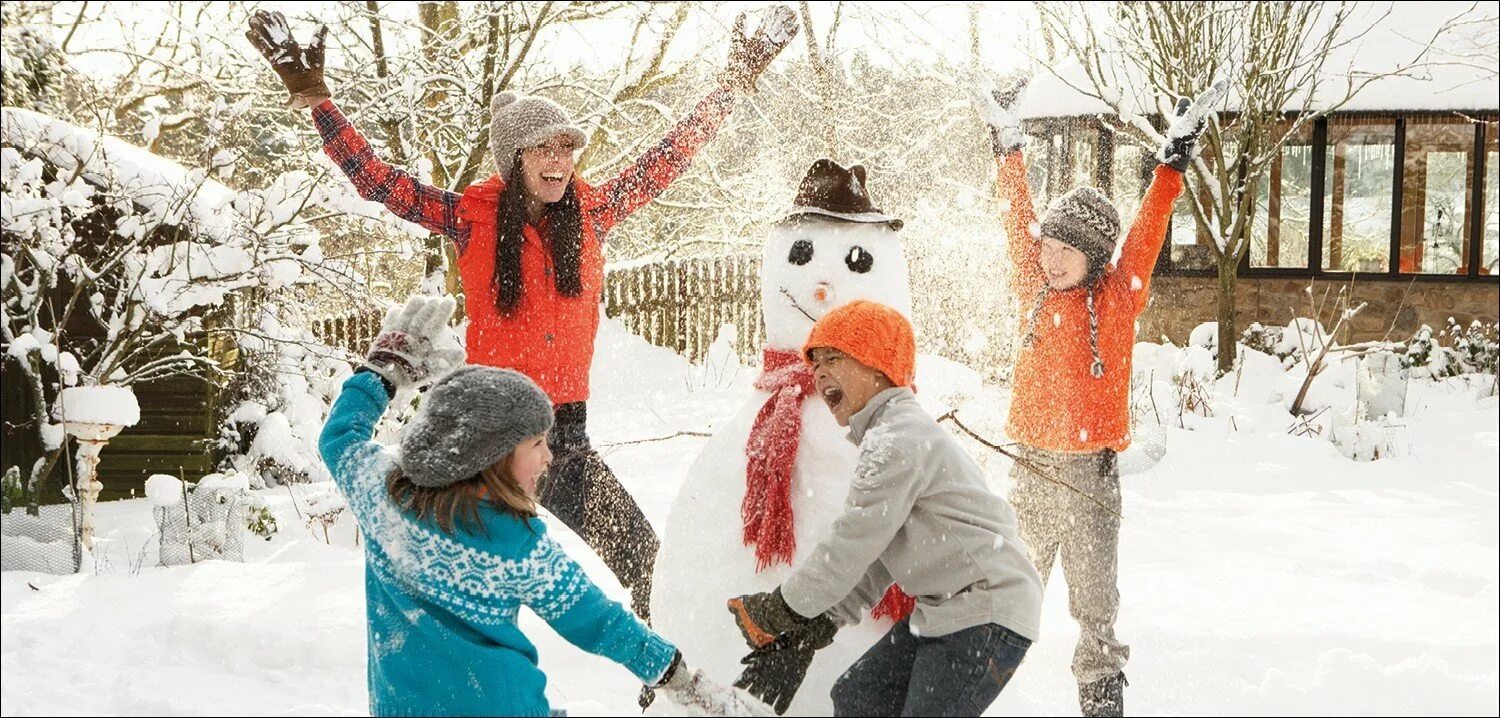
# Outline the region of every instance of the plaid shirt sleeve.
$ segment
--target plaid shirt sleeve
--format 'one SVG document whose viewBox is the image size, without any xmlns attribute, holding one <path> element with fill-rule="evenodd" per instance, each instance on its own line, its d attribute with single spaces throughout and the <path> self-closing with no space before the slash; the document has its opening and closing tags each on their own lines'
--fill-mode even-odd
<svg viewBox="0 0 1500 718">
<path fill-rule="evenodd" d="M 601 237 L 621 221 L 656 198 L 687 168 L 698 151 L 715 136 L 735 104 L 734 92 L 721 87 L 708 95 L 658 143 L 642 155 L 617 176 L 598 187 L 598 204 L 590 208 L 589 217 Z"/>
<path fill-rule="evenodd" d="M 348 178 L 362 198 L 381 203 L 398 217 L 453 239 L 458 253 L 462 254 L 468 242 L 469 224 L 460 221 L 457 212 L 461 194 L 422 183 L 411 175 L 377 158 L 367 141 L 329 99 L 313 110 L 313 118 L 327 154 Z"/>
</svg>

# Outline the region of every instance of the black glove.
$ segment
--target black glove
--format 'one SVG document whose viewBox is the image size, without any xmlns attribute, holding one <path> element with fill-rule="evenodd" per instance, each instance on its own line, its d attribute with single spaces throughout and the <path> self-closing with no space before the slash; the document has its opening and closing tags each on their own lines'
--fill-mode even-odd
<svg viewBox="0 0 1500 718">
<path fill-rule="evenodd" d="M 838 630 L 837 625 L 825 615 L 820 615 L 798 631 L 786 634 L 774 642 L 747 655 L 740 661 L 746 668 L 733 685 L 738 688 L 742 688 L 774 709 L 778 715 L 784 714 L 801 685 L 815 653 L 831 643 Z"/>
<path fill-rule="evenodd" d="M 739 596 L 728 601 L 728 607 L 748 645 L 752 648 L 761 648 L 771 644 L 784 634 L 805 631 L 820 620 L 828 621 L 822 616 L 812 618 L 804 617 L 789 607 L 782 595 L 781 588 L 777 587 L 774 591 Z"/>
<path fill-rule="evenodd" d="M 1174 114 L 1174 120 L 1167 133 L 1167 139 L 1158 156 L 1159 162 L 1184 173 L 1192 159 L 1199 139 L 1205 130 L 1214 106 L 1223 95 L 1227 87 L 1227 81 L 1220 80 L 1191 101 L 1186 98 L 1179 99 Z"/>
</svg>

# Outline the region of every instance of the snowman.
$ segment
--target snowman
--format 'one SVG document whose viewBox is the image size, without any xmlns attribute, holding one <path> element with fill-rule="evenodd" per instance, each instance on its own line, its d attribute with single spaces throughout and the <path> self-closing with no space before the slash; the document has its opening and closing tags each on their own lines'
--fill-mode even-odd
<svg viewBox="0 0 1500 718">
<path fill-rule="evenodd" d="M 762 262 L 762 311 L 767 332 L 761 372 L 742 409 L 702 448 L 670 510 L 656 564 L 651 609 L 654 627 L 679 646 L 687 659 L 717 680 L 732 681 L 742 672 L 740 661 L 749 651 L 725 605 L 734 596 L 774 589 L 830 533 L 834 520 L 841 514 L 858 453 L 823 401 L 814 395 L 811 373 L 799 354 L 816 319 L 854 298 L 878 301 L 910 316 L 911 304 L 907 265 L 897 236 L 903 221 L 883 214 L 866 194 L 866 169 L 822 159 L 812 165 L 801 184 L 790 215 L 770 232 Z M 795 714 L 832 714 L 830 691 L 835 680 L 891 627 L 891 615 L 911 610 L 893 590 L 870 617 L 868 611 L 859 625 L 843 628 L 833 644 L 818 652 L 788 713 Z"/>
</svg>

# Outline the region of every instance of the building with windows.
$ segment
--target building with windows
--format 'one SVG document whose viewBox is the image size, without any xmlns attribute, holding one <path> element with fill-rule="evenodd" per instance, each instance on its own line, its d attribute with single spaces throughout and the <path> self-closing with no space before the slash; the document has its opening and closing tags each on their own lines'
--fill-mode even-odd
<svg viewBox="0 0 1500 718">
<path fill-rule="evenodd" d="M 1311 315 L 1309 284 L 1319 298 L 1327 285 L 1346 286 L 1354 299 L 1371 305 L 1353 321 L 1353 339 L 1402 338 L 1425 323 L 1439 329 L 1449 321 L 1495 321 L 1500 311 L 1500 156 L 1500 90 L 1494 77 L 1471 65 L 1455 63 L 1432 71 L 1427 79 L 1397 77 L 1375 81 L 1342 108 L 1304 126 L 1282 150 L 1258 188 L 1250 248 L 1240 263 L 1237 299 L 1239 322 L 1285 323 L 1294 317 Z M 1028 157 L 1038 204 L 1080 183 L 1104 188 L 1122 210 L 1127 226 L 1155 163 L 1148 151 L 1116 135 L 1098 113 L 1104 110 L 1055 77 L 1040 77 L 1028 92 Z M 1217 272 L 1211 239 L 1196 230 L 1187 201 L 1179 200 L 1153 286 L 1153 302 L 1140 327 L 1143 340 L 1166 336 L 1180 343 L 1197 323 L 1216 319 Z M 1397 3 L 1383 38 L 1373 34 L 1365 50 L 1378 63 L 1400 53 L 1400 42 L 1443 17 L 1443 3 Z M 1232 119 L 1233 99 L 1222 116 Z"/>
</svg>

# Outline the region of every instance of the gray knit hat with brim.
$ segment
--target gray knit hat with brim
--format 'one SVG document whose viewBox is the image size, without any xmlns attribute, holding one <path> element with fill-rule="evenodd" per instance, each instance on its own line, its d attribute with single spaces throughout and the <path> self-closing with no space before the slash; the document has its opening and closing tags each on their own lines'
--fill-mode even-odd
<svg viewBox="0 0 1500 718">
<path fill-rule="evenodd" d="M 417 486 L 440 488 L 473 478 L 510 453 L 524 440 L 548 432 L 553 424 L 553 407 L 546 394 L 528 376 L 512 370 L 467 364 L 440 379 L 426 392 L 417 416 L 406 426 L 401 442 L 400 470 Z"/>
<path fill-rule="evenodd" d="M 495 94 L 491 104 L 492 123 L 490 138 L 491 148 L 497 172 L 503 180 L 509 181 L 517 149 L 537 146 L 559 134 L 568 134 L 580 149 L 587 145 L 587 135 L 572 122 L 563 108 L 548 98 L 507 91 Z"/>
<path fill-rule="evenodd" d="M 1083 253 L 1088 261 L 1089 277 L 1098 277 L 1112 257 L 1121 229 L 1119 213 L 1102 190 L 1091 187 L 1079 187 L 1055 199 L 1048 208 L 1041 220 L 1040 229 L 1042 237 L 1050 237 L 1074 247 Z"/>
</svg>

